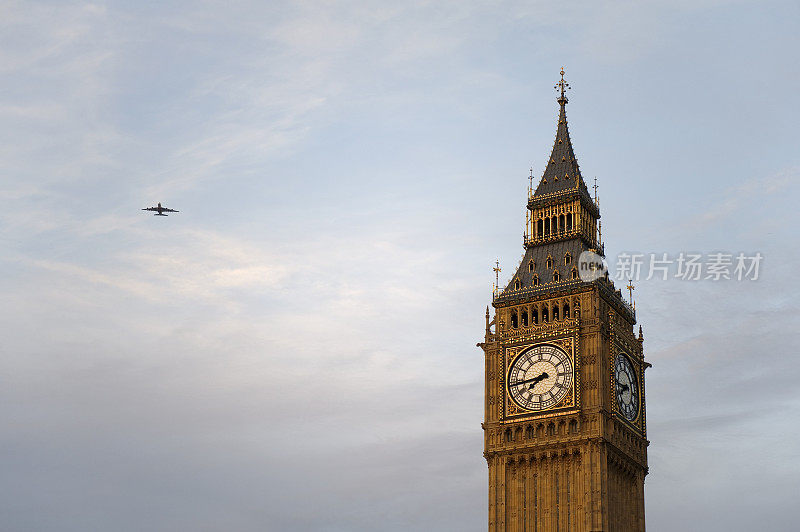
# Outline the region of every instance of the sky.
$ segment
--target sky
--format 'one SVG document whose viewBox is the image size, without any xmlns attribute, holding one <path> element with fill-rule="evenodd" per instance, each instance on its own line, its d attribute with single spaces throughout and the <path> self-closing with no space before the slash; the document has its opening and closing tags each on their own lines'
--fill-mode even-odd
<svg viewBox="0 0 800 532">
<path fill-rule="evenodd" d="M 554 88 L 562 65 L 571 88 L 567 110 L 573 144 L 588 185 L 597 177 L 607 259 L 630 253 L 762 253 L 758 280 L 641 279 L 633 292 L 645 338 L 650 473 L 645 482 L 647 530 L 795 530 L 795 496 L 800 487 L 800 367 L 793 343 L 799 329 L 797 202 L 800 192 L 800 70 L 798 66 L 800 7 L 796 2 L 683 0 L 655 2 L 0 2 L 0 339 L 0 529 L 7 531 L 407 531 L 476 531 L 486 529 L 487 469 L 482 453 L 483 355 L 479 348 L 497 258 L 507 280 L 521 258 L 529 171 L 540 177 L 553 143 L 558 110 Z M 159 202 L 181 211 L 166 219 L 139 210 Z"/>
</svg>

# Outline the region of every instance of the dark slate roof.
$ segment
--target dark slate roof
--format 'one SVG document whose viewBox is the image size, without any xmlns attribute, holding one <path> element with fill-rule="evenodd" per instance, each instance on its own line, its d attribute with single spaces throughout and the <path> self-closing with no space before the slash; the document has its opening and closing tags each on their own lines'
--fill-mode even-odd
<svg viewBox="0 0 800 532">
<path fill-rule="evenodd" d="M 591 200 L 591 197 L 581 175 L 569 134 L 565 106 L 568 100 L 563 96 L 558 99 L 560 110 L 556 137 L 551 154 L 542 177 L 534 193 L 533 198 L 559 193 L 563 193 L 573 190 Z"/>
<path fill-rule="evenodd" d="M 613 281 L 601 277 L 595 281 L 585 282 L 578 278 L 572 280 L 571 273 L 573 267 L 577 268 L 580 254 L 590 248 L 582 239 L 576 238 L 570 240 L 555 242 L 529 247 L 506 288 L 494 298 L 493 305 L 499 307 L 547 294 L 568 291 L 596 286 L 606 295 L 607 300 L 611 303 L 632 322 L 635 322 L 635 312 L 624 299 L 620 291 L 615 288 Z M 561 276 L 561 281 L 553 282 L 553 273 L 557 270 Z M 566 266 L 564 258 L 568 252 L 571 256 L 571 263 Z M 533 286 L 534 275 L 538 275 L 540 282 L 538 286 Z M 547 257 L 553 258 L 552 268 L 547 268 Z M 533 259 L 535 267 L 532 272 L 528 266 Z M 520 288 L 516 288 L 516 281 L 520 280 Z"/>
<path fill-rule="evenodd" d="M 516 272 L 512 277 L 508 285 L 498 297 L 497 302 L 514 299 L 543 292 L 556 291 L 579 284 L 591 284 L 572 280 L 571 275 L 572 268 L 577 268 L 578 260 L 582 252 L 589 249 L 585 242 L 579 238 L 528 247 Z M 553 274 L 557 270 L 561 277 L 561 281 L 553 282 Z M 565 265 L 565 257 L 568 252 L 572 258 L 569 265 Z M 538 275 L 540 284 L 534 287 L 533 282 L 534 275 Z M 547 268 L 547 260 L 550 256 L 553 263 L 551 268 Z M 515 289 L 516 280 L 520 280 L 520 290 Z M 533 260 L 536 267 L 531 271 L 529 265 Z"/>
</svg>

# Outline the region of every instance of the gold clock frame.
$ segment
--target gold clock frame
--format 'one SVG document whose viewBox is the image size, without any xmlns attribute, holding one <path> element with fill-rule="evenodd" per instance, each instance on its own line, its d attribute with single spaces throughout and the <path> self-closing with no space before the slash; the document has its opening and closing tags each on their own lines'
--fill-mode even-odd
<svg viewBox="0 0 800 532">
<path fill-rule="evenodd" d="M 504 371 L 503 390 L 503 409 L 502 422 L 515 422 L 525 419 L 538 419 L 562 414 L 575 412 L 580 409 L 580 357 L 576 355 L 579 351 L 578 335 L 574 333 L 569 335 L 550 338 L 543 338 L 533 342 L 505 347 L 503 354 L 503 367 Z M 552 345 L 561 349 L 566 353 L 572 365 L 573 377 L 570 391 L 559 403 L 543 410 L 531 410 L 525 409 L 516 404 L 511 397 L 508 387 L 508 381 L 512 363 L 515 359 L 525 351 L 540 345 Z"/>
</svg>

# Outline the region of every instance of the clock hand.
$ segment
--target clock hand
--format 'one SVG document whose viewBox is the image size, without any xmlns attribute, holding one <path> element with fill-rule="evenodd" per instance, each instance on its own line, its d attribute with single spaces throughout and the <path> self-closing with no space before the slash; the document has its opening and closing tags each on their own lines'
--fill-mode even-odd
<svg viewBox="0 0 800 532">
<path fill-rule="evenodd" d="M 626 384 L 619 383 L 618 385 L 623 392 L 626 391 L 628 391 L 630 389 L 628 385 Z"/>
<path fill-rule="evenodd" d="M 549 377 L 549 375 L 545 372 L 542 373 L 542 374 L 537 377 L 516 382 L 511 384 L 510 386 L 515 386 L 529 383 L 533 383 L 533 385 L 544 379 Z"/>
<path fill-rule="evenodd" d="M 549 377 L 549 375 L 545 372 L 543 372 L 540 376 L 535 378 L 536 379 L 532 379 L 532 383 L 529 385 L 529 389 L 533 389 L 540 381 Z"/>
</svg>

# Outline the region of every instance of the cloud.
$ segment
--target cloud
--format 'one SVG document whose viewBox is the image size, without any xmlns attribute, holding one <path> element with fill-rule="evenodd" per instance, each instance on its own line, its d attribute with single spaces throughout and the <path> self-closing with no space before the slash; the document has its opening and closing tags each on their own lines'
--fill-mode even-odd
<svg viewBox="0 0 800 532">
<path fill-rule="evenodd" d="M 508 177 L 529 153 L 531 87 L 545 87 L 564 59 L 581 64 L 634 64 L 644 79 L 661 73 L 667 63 L 638 64 L 642 54 L 668 53 L 675 41 L 694 50 L 713 35 L 743 35 L 709 17 L 695 35 L 691 21 L 708 6 L 561 5 L 524 2 L 374 4 L 335 2 L 196 4 L 2 4 L 0 62 L 0 183 L 3 290 L 0 392 L 4 526 L 20 530 L 484 530 L 486 466 L 481 454 L 482 356 L 478 348 L 495 253 L 519 253 L 525 178 Z M 651 474 L 648 481 L 648 528 L 687 529 L 715 521 L 722 530 L 760 519 L 780 530 L 797 481 L 789 465 L 795 453 L 796 371 L 784 333 L 798 328 L 789 247 L 781 246 L 757 283 L 643 285 L 637 289 L 647 348 Z M 727 176 L 705 175 L 715 193 L 697 199 L 713 208 L 678 233 L 712 239 L 711 228 L 777 211 L 797 181 L 796 162 L 780 160 L 786 172 L 718 196 Z M 162 200 L 182 213 L 161 219 L 138 210 Z M 659 229 L 671 223 L 656 203 L 648 214 Z M 744 504 L 735 489 L 743 484 L 757 492 Z M 643 145 L 636 135 L 623 139 L 634 152 Z M 518 182 L 520 197 L 497 191 Z M 641 197 L 621 196 L 620 204 L 641 204 Z M 712 139 L 724 146 L 727 132 L 720 129 Z M 705 154 L 685 153 L 687 167 Z M 792 242 L 779 215 L 779 236 Z M 650 109 L 650 96 L 631 102 Z"/>
<path fill-rule="evenodd" d="M 765 177 L 755 177 L 726 191 L 726 197 L 700 215 L 698 221 L 704 223 L 721 221 L 742 210 L 744 204 L 756 201 L 763 201 L 763 197 L 778 194 L 786 190 L 800 185 L 800 168 L 792 167 L 781 170 L 773 175 Z"/>
</svg>

